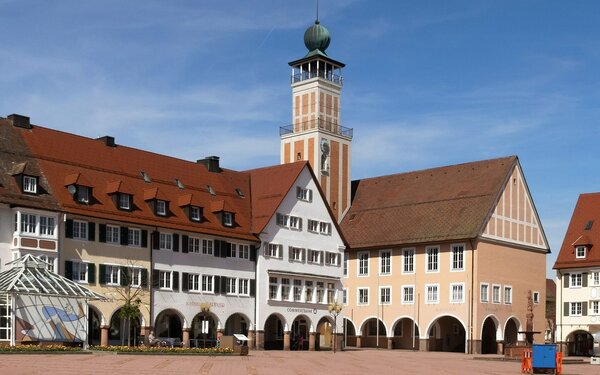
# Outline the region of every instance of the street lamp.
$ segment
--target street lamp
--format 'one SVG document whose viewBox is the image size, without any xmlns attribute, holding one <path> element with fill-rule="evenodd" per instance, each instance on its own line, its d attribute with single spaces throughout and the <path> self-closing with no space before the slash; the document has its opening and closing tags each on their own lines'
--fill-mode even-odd
<svg viewBox="0 0 600 375">
<path fill-rule="evenodd" d="M 202 314 L 202 323 L 203 343 L 203 348 L 206 348 L 206 335 L 208 331 L 208 321 L 206 321 L 206 316 L 210 311 L 210 304 L 206 302 L 205 302 L 200 305 L 200 307 Z"/>
<path fill-rule="evenodd" d="M 329 313 L 333 316 L 334 320 L 334 327 L 333 348 L 333 352 L 335 355 L 336 350 L 337 328 L 337 318 L 340 313 L 341 313 L 342 309 L 342 305 L 336 301 L 332 302 L 328 306 Z"/>
</svg>

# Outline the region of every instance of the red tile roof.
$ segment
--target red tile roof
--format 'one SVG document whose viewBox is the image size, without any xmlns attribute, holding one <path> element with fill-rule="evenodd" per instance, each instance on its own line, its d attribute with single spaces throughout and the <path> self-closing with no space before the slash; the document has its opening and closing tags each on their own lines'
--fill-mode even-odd
<svg viewBox="0 0 600 375">
<path fill-rule="evenodd" d="M 47 178 L 54 195 L 65 211 L 74 214 L 185 231 L 193 231 L 250 240 L 258 239 L 251 233 L 251 200 L 239 197 L 234 189 L 238 188 L 244 192 L 250 192 L 250 174 L 224 169 L 219 173 L 208 172 L 205 165 L 153 153 L 120 145 L 113 147 L 107 146 L 105 142 L 34 125 L 31 130 L 15 128 L 22 136 Z M 93 199 L 89 206 L 75 202 L 65 186 L 65 180 L 72 183 L 82 182 L 92 187 Z M 115 181 L 127 192 L 133 193 L 133 211 L 124 211 L 117 208 L 110 195 L 115 192 Z M 211 209 L 214 201 L 226 202 L 225 207 L 236 213 L 234 227 L 225 227 Z M 190 221 L 182 207 L 181 201 L 193 203 L 205 208 L 204 213 L 205 221 L 199 223 Z M 172 202 L 169 206 L 170 216 L 157 217 L 146 200 L 156 198 Z M 142 170 L 151 178 L 151 182 L 145 182 L 141 174 Z M 179 179 L 186 187 L 180 190 L 174 179 Z M 217 196 L 212 196 L 207 189 L 207 185 L 212 186 Z"/>
<path fill-rule="evenodd" d="M 596 267 L 600 266 L 600 192 L 594 193 L 581 194 L 575 208 L 556 261 L 553 268 L 557 269 L 591 267 Z M 575 247 L 579 245 L 587 245 L 586 257 L 583 259 L 577 259 L 575 253 Z M 590 229 L 586 229 L 591 220 L 592 222 Z"/>
<path fill-rule="evenodd" d="M 341 228 L 351 248 L 353 249 L 474 238 L 480 234 L 504 187 L 513 169 L 519 163 L 516 156 L 468 163 L 354 181 L 352 206 L 342 221 Z"/>
</svg>

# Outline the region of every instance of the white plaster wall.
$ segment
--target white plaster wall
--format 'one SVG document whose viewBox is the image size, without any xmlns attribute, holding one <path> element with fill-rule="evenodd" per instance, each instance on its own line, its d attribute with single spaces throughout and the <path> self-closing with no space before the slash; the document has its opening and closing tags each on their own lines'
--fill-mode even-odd
<svg viewBox="0 0 600 375">
<path fill-rule="evenodd" d="M 595 300 L 600 300 L 600 286 L 596 286 L 592 285 L 591 272 L 598 272 L 600 269 L 595 268 L 593 269 L 561 270 L 562 274 L 556 278 L 556 283 L 557 287 L 556 292 L 556 321 L 557 327 L 556 340 L 562 342 L 566 341 L 569 334 L 577 330 L 584 330 L 589 332 L 590 325 L 600 325 L 600 315 L 593 315 L 591 310 L 590 301 Z M 570 274 L 576 272 L 588 273 L 587 287 L 563 288 L 563 278 L 566 273 Z M 588 302 L 588 307 L 587 316 L 564 316 L 564 302 Z"/>
</svg>

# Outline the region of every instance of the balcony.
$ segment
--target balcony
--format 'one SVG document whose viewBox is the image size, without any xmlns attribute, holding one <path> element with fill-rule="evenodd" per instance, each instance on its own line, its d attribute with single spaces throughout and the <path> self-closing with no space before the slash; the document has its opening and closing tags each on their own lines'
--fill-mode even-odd
<svg viewBox="0 0 600 375">
<path fill-rule="evenodd" d="M 312 130 L 318 129 L 329 133 L 339 135 L 348 139 L 352 139 L 353 135 L 353 128 L 347 128 L 338 124 L 318 118 L 319 119 L 314 120 L 310 120 L 305 122 L 300 122 L 292 125 L 288 125 L 280 128 L 280 136 L 284 136 L 293 133 L 297 133 Z"/>
<path fill-rule="evenodd" d="M 319 70 L 321 71 L 303 71 L 299 73 L 293 74 L 291 78 L 291 83 L 293 84 L 302 81 L 314 78 L 322 78 L 327 80 L 337 85 L 342 86 L 343 84 L 343 76 L 335 74 L 331 71 Z"/>
</svg>

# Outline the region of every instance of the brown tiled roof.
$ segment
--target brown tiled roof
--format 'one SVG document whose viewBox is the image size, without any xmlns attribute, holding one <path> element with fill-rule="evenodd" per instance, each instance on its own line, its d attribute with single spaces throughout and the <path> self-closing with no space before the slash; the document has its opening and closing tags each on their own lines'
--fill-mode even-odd
<svg viewBox="0 0 600 375">
<path fill-rule="evenodd" d="M 248 173 L 224 169 L 219 173 L 208 172 L 205 165 L 153 153 L 120 145 L 111 148 L 101 141 L 34 125 L 30 130 L 15 128 L 22 136 L 46 176 L 56 198 L 60 203 L 64 211 L 75 214 L 176 230 L 191 231 L 250 240 L 258 239 L 251 232 L 251 214 L 250 199 L 240 198 L 236 193 L 236 188 L 246 192 L 250 192 L 250 178 Z M 66 176 L 78 176 L 76 182 L 85 177 L 84 182 L 92 187 L 93 197 L 90 205 L 76 203 L 65 187 Z M 117 208 L 110 195 L 115 192 L 113 181 L 118 181 L 133 194 L 133 211 L 124 211 Z M 210 209 L 212 201 L 224 201 L 236 214 L 234 227 L 226 227 Z M 192 202 L 204 208 L 204 221 L 199 223 L 190 221 L 180 203 L 181 201 Z M 168 215 L 162 218 L 155 215 L 146 199 L 163 199 L 170 202 Z M 140 171 L 146 172 L 152 182 L 145 182 Z M 186 187 L 180 190 L 174 179 L 179 179 Z M 216 191 L 216 196 L 212 196 L 207 189 L 208 184 Z"/>
<path fill-rule="evenodd" d="M 549 300 L 555 300 L 556 296 L 556 284 L 554 280 L 550 279 L 546 279 L 546 299 Z"/>
<path fill-rule="evenodd" d="M 516 156 L 501 158 L 455 165 L 353 181 L 353 195 L 352 206 L 340 225 L 351 249 L 464 239 L 477 237 L 481 232 L 502 191 L 507 179 L 518 161 Z"/>
<path fill-rule="evenodd" d="M 0 203 L 5 203 L 13 205 L 50 210 L 59 210 L 59 206 L 55 199 L 48 193 L 50 189 L 47 182 L 36 161 L 31 155 L 25 143 L 19 133 L 10 120 L 0 118 Z M 41 193 L 37 195 L 23 194 L 14 176 L 22 173 L 39 177 L 38 182 L 38 187 Z"/>
<path fill-rule="evenodd" d="M 591 267 L 600 267 L 600 192 L 595 193 L 580 194 L 556 261 L 553 268 L 557 269 Z M 585 259 L 577 259 L 575 253 L 575 247 L 578 245 L 587 245 L 588 248 Z M 590 229 L 585 229 L 592 220 Z"/>
</svg>

